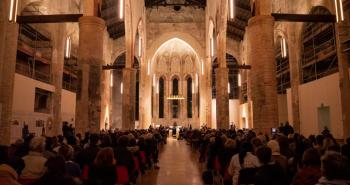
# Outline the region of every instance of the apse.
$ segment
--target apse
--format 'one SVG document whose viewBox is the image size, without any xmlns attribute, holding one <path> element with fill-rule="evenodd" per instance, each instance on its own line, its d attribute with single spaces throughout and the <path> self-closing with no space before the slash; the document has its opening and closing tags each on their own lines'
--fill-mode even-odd
<svg viewBox="0 0 350 185">
<path fill-rule="evenodd" d="M 173 38 L 162 44 L 158 49 L 152 58 L 150 75 L 152 75 L 152 99 L 151 97 L 152 105 L 152 123 L 156 125 L 172 125 L 175 123 L 180 126 L 186 126 L 191 125 L 194 127 L 199 127 L 199 87 L 200 63 L 198 55 L 192 47 L 186 42 L 177 38 Z"/>
</svg>

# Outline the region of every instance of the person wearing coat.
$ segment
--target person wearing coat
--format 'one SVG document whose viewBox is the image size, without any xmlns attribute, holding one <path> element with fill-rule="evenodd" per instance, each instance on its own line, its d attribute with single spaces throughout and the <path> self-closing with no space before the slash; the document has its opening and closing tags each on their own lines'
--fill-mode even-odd
<svg viewBox="0 0 350 185">
<path fill-rule="evenodd" d="M 11 165 L 6 164 L 2 164 L 1 166 L 0 164 L 0 179 L 1 185 L 19 185 L 21 184 L 17 182 L 18 178 L 18 175 L 15 169 L 10 166 Z"/>
</svg>

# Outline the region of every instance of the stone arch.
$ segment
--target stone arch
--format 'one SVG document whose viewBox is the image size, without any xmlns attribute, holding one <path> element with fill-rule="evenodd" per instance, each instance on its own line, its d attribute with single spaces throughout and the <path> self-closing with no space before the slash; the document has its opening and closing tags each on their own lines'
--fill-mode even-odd
<svg viewBox="0 0 350 185">
<path fill-rule="evenodd" d="M 175 31 L 173 32 L 168 32 L 158 37 L 158 39 L 153 42 L 149 48 L 147 52 L 147 56 L 149 56 L 149 59 L 153 59 L 153 58 L 157 52 L 158 48 L 160 48 L 166 42 L 176 38 L 181 40 L 188 44 L 188 45 L 192 47 L 192 48 L 198 56 L 198 58 L 204 58 L 199 56 L 205 56 L 204 52 L 203 51 L 203 47 L 200 42 L 197 41 L 193 36 L 189 34 L 184 32 Z"/>
</svg>

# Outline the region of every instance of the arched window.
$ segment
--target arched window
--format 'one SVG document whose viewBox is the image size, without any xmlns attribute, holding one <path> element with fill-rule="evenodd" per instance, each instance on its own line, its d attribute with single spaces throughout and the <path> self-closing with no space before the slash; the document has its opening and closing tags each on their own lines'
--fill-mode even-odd
<svg viewBox="0 0 350 185">
<path fill-rule="evenodd" d="M 290 73 L 288 53 L 286 40 L 282 36 L 278 36 L 277 38 L 277 42 L 275 47 L 275 51 L 276 57 L 275 55 L 276 63 L 276 68 L 277 90 L 278 94 L 286 94 L 286 89 L 291 87 L 290 78 Z"/>
<path fill-rule="evenodd" d="M 239 71 L 236 67 L 238 66 L 238 62 L 237 61 L 232 55 L 228 54 L 226 54 L 227 67 L 229 70 L 228 79 L 229 81 L 227 82 L 231 85 L 229 86 L 230 88 L 229 99 L 239 99 L 239 94 L 238 77 Z M 216 97 L 216 71 L 214 71 L 218 68 L 218 64 L 217 59 L 215 59 L 212 64 L 212 98 L 215 99 Z"/>
<path fill-rule="evenodd" d="M 303 33 L 303 49 L 301 63 L 301 83 L 306 83 L 329 75 L 334 73 L 338 71 L 337 51 L 336 44 L 334 23 L 328 23 L 312 22 L 310 23 L 305 23 Z M 330 11 L 326 7 L 317 6 L 311 10 L 310 14 L 319 15 L 331 15 Z"/>
<path fill-rule="evenodd" d="M 164 90 L 165 90 L 164 85 L 164 79 L 161 77 L 159 80 L 159 85 L 158 83 L 159 87 L 158 86 L 159 90 L 159 118 L 164 118 L 164 93 L 165 95 Z"/>
<path fill-rule="evenodd" d="M 215 59 L 212 64 L 212 70 L 211 72 L 212 76 L 211 74 L 212 82 L 212 99 L 215 99 L 216 97 L 216 69 L 218 68 L 218 64 L 217 59 Z"/>
<path fill-rule="evenodd" d="M 229 99 L 239 99 L 239 91 L 238 78 L 239 70 L 237 69 L 238 63 L 236 59 L 231 55 L 230 54 L 226 54 L 227 68 L 228 66 L 229 71 L 228 78 L 229 82 L 228 83 L 230 84 L 229 87 L 230 88 Z"/>
<path fill-rule="evenodd" d="M 172 103 L 172 118 L 177 118 L 179 117 L 178 113 L 179 115 L 179 100 L 173 100 Z M 175 77 L 172 81 L 172 95 L 179 95 L 179 80 L 176 78 Z"/>
<path fill-rule="evenodd" d="M 136 73 L 136 86 L 135 90 L 136 88 L 135 103 L 135 120 L 138 121 L 139 119 L 139 92 L 140 94 L 139 89 L 139 85 L 140 71 L 138 59 L 135 56 L 134 61 L 133 68 L 137 70 Z"/>
<path fill-rule="evenodd" d="M 192 92 L 193 94 L 192 89 L 193 91 L 192 87 L 193 81 L 192 83 L 192 79 L 191 77 L 187 79 L 187 118 L 192 118 Z"/>
</svg>

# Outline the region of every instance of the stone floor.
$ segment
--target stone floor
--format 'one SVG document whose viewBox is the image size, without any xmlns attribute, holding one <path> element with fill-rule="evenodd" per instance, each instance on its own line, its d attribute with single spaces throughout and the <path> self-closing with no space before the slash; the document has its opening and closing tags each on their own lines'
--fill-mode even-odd
<svg viewBox="0 0 350 185">
<path fill-rule="evenodd" d="M 143 176 L 138 184 L 147 185 L 202 185 L 201 174 L 201 166 L 198 162 L 198 156 L 195 152 L 191 151 L 191 146 L 187 145 L 185 141 L 179 141 L 173 138 L 169 138 L 167 143 L 161 150 L 159 158 L 160 160 L 160 169 L 148 172 Z"/>
</svg>

